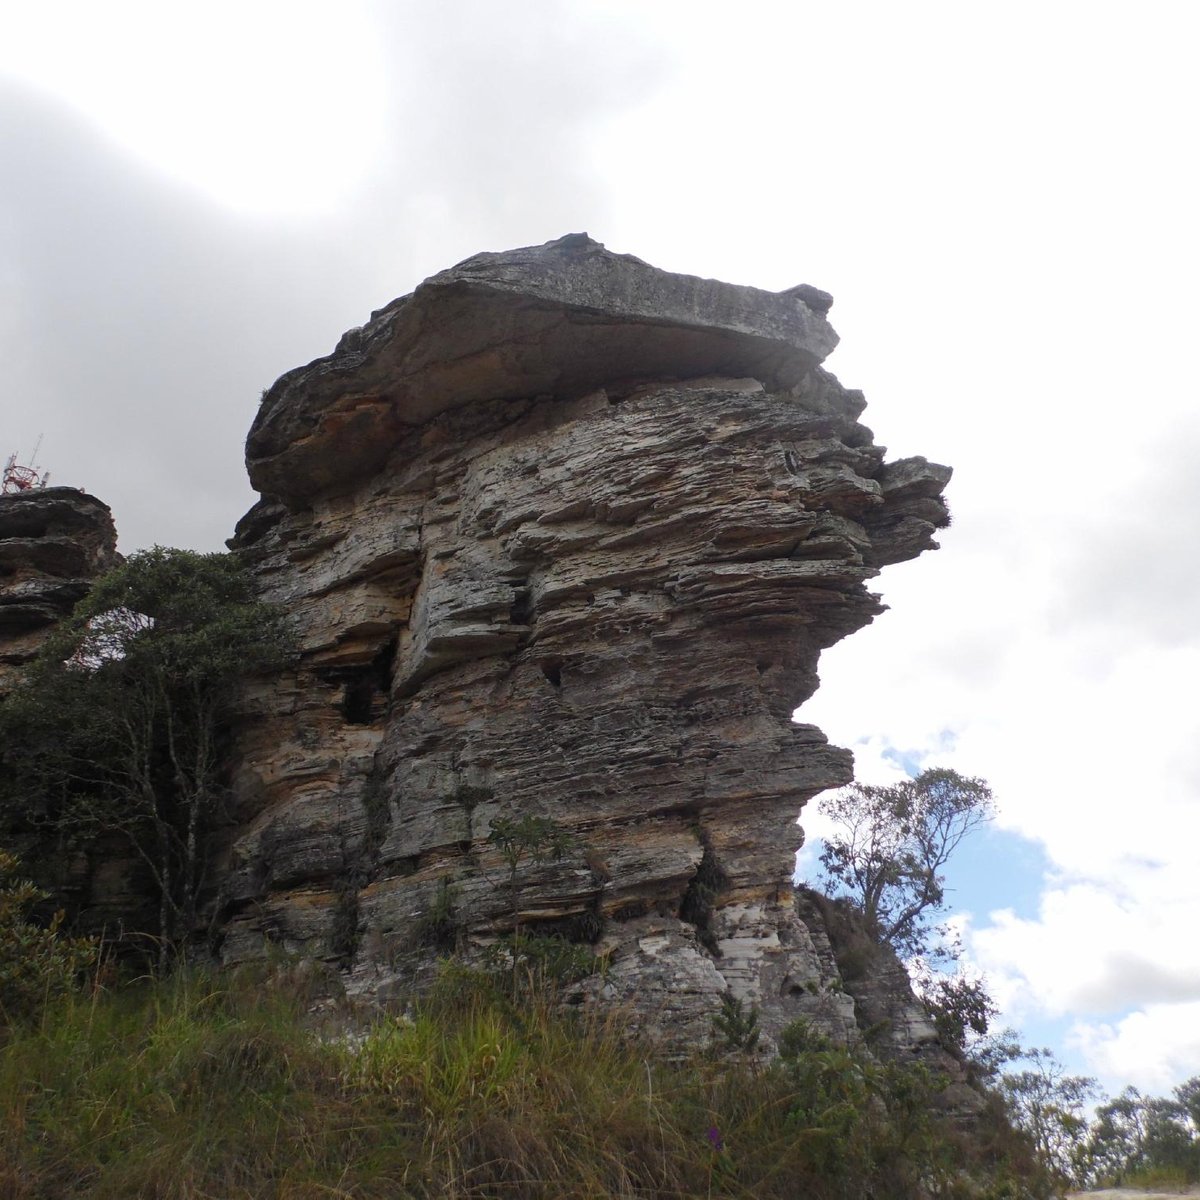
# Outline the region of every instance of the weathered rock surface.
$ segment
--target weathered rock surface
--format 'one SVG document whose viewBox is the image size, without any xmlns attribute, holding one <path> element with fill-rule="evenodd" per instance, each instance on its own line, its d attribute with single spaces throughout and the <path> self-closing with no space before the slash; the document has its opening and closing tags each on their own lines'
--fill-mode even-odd
<svg viewBox="0 0 1200 1200">
<path fill-rule="evenodd" d="M 0 496 L 0 693 L 12 687 L 22 667 L 31 660 L 61 619 L 70 614 L 76 602 L 86 594 L 91 580 L 117 564 L 116 534 L 109 508 L 91 495 L 65 486 Z"/>
<path fill-rule="evenodd" d="M 851 756 L 790 715 L 816 689 L 819 651 L 872 620 L 883 607 L 865 586 L 882 565 L 918 555 L 948 518 L 940 496 L 950 470 L 914 458 L 888 464 L 859 418 L 864 401 L 819 366 L 837 340 L 825 317 L 831 298 L 806 285 L 778 294 L 667 273 L 574 234 L 541 247 L 478 256 L 434 278 L 345 336 L 332 355 L 285 375 L 267 394 L 246 446 L 251 479 L 265 497 L 240 524 L 235 542 L 255 563 L 265 596 L 293 612 L 303 648 L 298 669 L 251 696 L 235 769 L 238 826 L 226 852 L 219 899 L 227 961 L 260 955 L 270 943 L 342 963 L 352 988 L 377 993 L 426 969 L 438 953 L 431 914 L 438 909 L 468 952 L 521 925 L 589 943 L 610 965 L 589 988 L 642 1025 L 683 1042 L 704 1041 L 723 994 L 758 1004 L 768 1038 L 794 1017 L 809 1016 L 837 1037 L 854 1037 L 855 1010 L 820 922 L 798 916 L 791 883 L 799 811 L 811 796 L 851 779 Z M 514 893 L 489 833 L 498 817 L 547 816 L 572 833 L 575 847 L 558 861 L 521 864 Z"/>
</svg>

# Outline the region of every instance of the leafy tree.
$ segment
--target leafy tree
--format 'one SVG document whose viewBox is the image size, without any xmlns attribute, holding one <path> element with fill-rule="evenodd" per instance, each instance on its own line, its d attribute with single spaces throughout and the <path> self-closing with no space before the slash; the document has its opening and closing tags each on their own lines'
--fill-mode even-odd
<svg viewBox="0 0 1200 1200">
<path fill-rule="evenodd" d="M 932 916 L 945 908 L 943 867 L 964 839 L 992 817 L 994 810 L 991 790 L 985 782 L 947 769 L 929 769 L 912 779 L 890 786 L 853 784 L 823 801 L 824 811 L 838 824 L 838 831 L 826 840 L 820 859 L 830 891 L 849 895 L 861 909 L 875 933 L 905 958 L 929 952 Z"/>
<path fill-rule="evenodd" d="M 998 1031 L 989 1030 L 984 1036 L 972 1040 L 967 1048 L 966 1058 L 977 1078 L 994 1084 L 1004 1067 L 1027 1056 L 1027 1050 L 1020 1044 L 1018 1031 L 1009 1026 Z"/>
<path fill-rule="evenodd" d="M 24 685 L 0 704 L 0 757 L 6 789 L 0 800 L 9 824 L 39 825 L 86 839 L 105 834 L 123 834 L 145 865 L 158 892 L 161 962 L 195 927 L 210 837 L 226 798 L 223 755 L 239 689 L 247 676 L 282 665 L 291 643 L 280 612 L 256 599 L 251 579 L 235 556 L 158 548 L 136 554 L 100 579 L 43 649 Z"/>
<path fill-rule="evenodd" d="M 1152 1097 L 1145 1100 L 1145 1155 L 1147 1164 L 1151 1170 L 1182 1176 L 1191 1183 L 1200 1177 L 1200 1147 L 1190 1126 L 1188 1107 L 1175 1098 Z"/>
<path fill-rule="evenodd" d="M 1200 1134 L 1200 1076 L 1195 1076 L 1173 1090 L 1175 1098 L 1185 1111 L 1193 1129 Z"/>
<path fill-rule="evenodd" d="M 1136 1181 L 1138 1177 L 1160 1173 L 1191 1181 L 1200 1176 L 1200 1144 L 1197 1140 L 1191 1106 L 1200 1087 L 1200 1079 L 1193 1079 L 1176 1089 L 1175 1098 L 1149 1097 L 1132 1087 L 1097 1108 L 1086 1150 L 1087 1175 L 1094 1181 L 1109 1184 Z"/>
<path fill-rule="evenodd" d="M 931 970 L 927 967 L 915 974 L 910 966 L 914 987 L 932 1018 L 943 1043 L 965 1053 L 988 1033 L 990 1022 L 998 1011 L 982 978 L 965 973 L 960 967 L 953 975 Z"/>
<path fill-rule="evenodd" d="M 1096 1081 L 1089 1077 L 1069 1075 L 1048 1049 L 1019 1050 L 1020 1057 L 1030 1064 L 1025 1070 L 1004 1074 L 999 1081 L 1013 1123 L 1030 1136 L 1042 1161 L 1064 1180 L 1077 1180 L 1085 1173 L 1083 1167 L 1088 1126 L 1085 1111 L 1086 1102 L 1097 1094 Z"/>
</svg>

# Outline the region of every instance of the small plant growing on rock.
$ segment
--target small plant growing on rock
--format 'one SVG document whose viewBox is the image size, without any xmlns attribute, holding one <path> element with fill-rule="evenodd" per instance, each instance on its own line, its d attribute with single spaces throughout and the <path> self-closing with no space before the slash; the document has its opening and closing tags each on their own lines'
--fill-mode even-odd
<svg viewBox="0 0 1200 1200">
<path fill-rule="evenodd" d="M 522 863 L 540 864 L 560 859 L 573 847 L 575 840 L 571 834 L 549 818 L 528 814 L 519 818 L 497 818 L 493 823 L 487 839 L 500 853 L 508 869 L 506 884 L 512 916 L 514 934 L 519 928 L 518 873 Z"/>
<path fill-rule="evenodd" d="M 457 914 L 458 888 L 446 875 L 439 879 L 437 889 L 429 909 L 420 920 L 418 927 L 418 938 L 423 945 L 434 947 L 445 952 L 454 951 L 458 946 L 463 928 Z"/>
<path fill-rule="evenodd" d="M 491 971 L 512 977 L 514 993 L 524 991 L 535 994 L 544 988 L 553 989 L 577 982 L 597 972 L 599 963 L 588 947 L 575 944 L 559 936 L 519 933 L 503 939 L 489 947 L 485 957 L 485 965 Z"/>
<path fill-rule="evenodd" d="M 757 1008 L 751 1005 L 747 1010 L 739 998 L 727 994 L 722 997 L 720 1010 L 713 1018 L 714 1038 L 719 1049 L 732 1053 L 751 1054 L 757 1050 L 760 1035 Z"/>
<path fill-rule="evenodd" d="M 683 897 L 679 914 L 681 919 L 695 926 L 697 939 L 714 957 L 720 953 L 718 940 L 711 927 L 714 903 L 718 894 L 726 885 L 728 881 L 717 861 L 711 847 L 705 846 L 703 855 Z"/>
<path fill-rule="evenodd" d="M 527 933 L 521 928 L 518 879 L 519 870 L 524 863 L 537 864 L 560 860 L 576 845 L 576 838 L 550 818 L 528 814 L 519 818 L 499 818 L 493 822 L 488 841 L 498 849 L 508 869 L 505 883 L 510 909 L 512 932 L 489 949 L 487 961 L 489 969 L 508 974 L 514 996 L 522 990 L 533 994 L 547 987 L 552 989 L 583 979 L 597 970 L 596 958 L 588 948 L 557 935 L 545 936 Z"/>
</svg>

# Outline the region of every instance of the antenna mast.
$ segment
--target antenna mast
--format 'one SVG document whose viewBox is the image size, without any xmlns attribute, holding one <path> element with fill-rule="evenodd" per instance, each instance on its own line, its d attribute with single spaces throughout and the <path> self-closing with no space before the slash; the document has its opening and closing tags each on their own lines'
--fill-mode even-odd
<svg viewBox="0 0 1200 1200">
<path fill-rule="evenodd" d="M 13 495 L 45 488 L 49 481 L 49 473 L 42 470 L 36 463 L 44 435 L 39 435 L 28 466 L 17 463 L 18 453 L 14 452 L 9 456 L 0 481 L 0 494 Z"/>
</svg>

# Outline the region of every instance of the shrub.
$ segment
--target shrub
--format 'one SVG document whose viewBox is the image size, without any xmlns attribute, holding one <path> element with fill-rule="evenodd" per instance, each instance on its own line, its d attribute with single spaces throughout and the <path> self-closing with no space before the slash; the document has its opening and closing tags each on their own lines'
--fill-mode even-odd
<svg viewBox="0 0 1200 1200">
<path fill-rule="evenodd" d="M 60 930 L 64 913 L 56 912 L 47 926 L 39 926 L 28 919 L 29 910 L 47 895 L 31 883 L 17 876 L 18 862 L 15 856 L 0 849 L 0 1025 L 37 1016 L 50 998 L 73 988 L 82 972 L 97 960 L 97 945 L 94 940 L 64 936 Z"/>
<path fill-rule="evenodd" d="M 714 1037 L 717 1048 L 733 1053 L 752 1054 L 757 1050 L 760 1034 L 758 1023 L 758 1012 L 755 1006 L 744 1008 L 742 1001 L 729 993 L 721 998 L 721 1010 L 712 1018 Z"/>
</svg>

